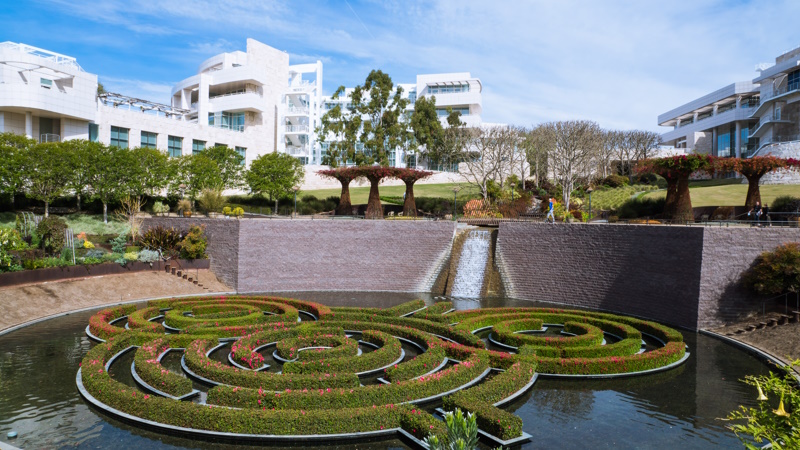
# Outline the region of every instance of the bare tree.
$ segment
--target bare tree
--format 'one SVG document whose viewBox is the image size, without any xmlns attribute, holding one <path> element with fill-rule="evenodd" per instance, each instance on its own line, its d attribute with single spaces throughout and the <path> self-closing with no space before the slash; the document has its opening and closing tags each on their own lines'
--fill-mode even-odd
<svg viewBox="0 0 800 450">
<path fill-rule="evenodd" d="M 577 180 L 591 172 L 592 165 L 596 160 L 602 136 L 601 130 L 596 122 L 588 121 L 563 121 L 548 123 L 541 125 L 543 136 L 547 145 L 550 166 L 557 182 L 563 189 L 563 201 L 565 208 L 569 207 L 571 192 L 574 188 Z"/>
<path fill-rule="evenodd" d="M 534 180 L 537 185 L 541 184 L 542 180 L 546 180 L 548 173 L 548 157 L 547 144 L 543 127 L 535 127 L 526 130 L 519 144 L 524 151 L 530 168 L 532 169 Z"/>
<path fill-rule="evenodd" d="M 622 132 L 614 130 L 603 130 L 602 135 L 601 144 L 598 149 L 597 166 L 603 178 L 607 177 L 611 168 L 612 162 L 617 152 L 617 148 L 623 136 Z"/>
<path fill-rule="evenodd" d="M 489 179 L 501 183 L 510 172 L 512 159 L 512 154 L 515 150 L 517 132 L 508 126 L 495 126 L 493 127 L 475 128 L 464 130 L 470 132 L 471 138 L 467 147 L 467 153 L 464 164 L 466 170 L 463 174 L 467 182 L 480 188 L 483 198 L 487 200 Z"/>
<path fill-rule="evenodd" d="M 652 157 L 651 151 L 657 147 L 661 140 L 660 135 L 655 132 L 643 130 L 632 130 L 628 132 L 629 145 L 633 150 L 633 158 L 638 164 L 638 160 L 647 159 L 649 153 Z"/>
<path fill-rule="evenodd" d="M 625 176 L 632 176 L 632 169 L 636 151 L 634 144 L 633 136 L 631 131 L 621 131 L 616 142 L 616 150 L 615 155 L 619 165 L 619 174 Z"/>
</svg>

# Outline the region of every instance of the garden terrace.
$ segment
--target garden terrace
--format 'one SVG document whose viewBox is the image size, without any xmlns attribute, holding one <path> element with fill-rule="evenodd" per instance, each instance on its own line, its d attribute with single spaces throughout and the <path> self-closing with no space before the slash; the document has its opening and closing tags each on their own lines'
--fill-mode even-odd
<svg viewBox="0 0 800 450">
<path fill-rule="evenodd" d="M 397 434 L 413 440 L 444 431 L 442 422 L 418 406 L 442 402 L 445 408 L 458 407 L 478 415 L 479 427 L 500 444 L 526 439 L 519 416 L 499 408 L 531 388 L 539 372 L 555 375 L 631 375 L 637 372 L 667 369 L 687 357 L 679 332 L 656 323 L 608 314 L 581 311 L 526 308 L 503 308 L 452 312 L 449 301 L 426 308 L 421 299 L 385 309 L 330 308 L 308 301 L 262 296 L 233 296 L 153 300 L 143 310 L 130 306 L 104 309 L 90 318 L 89 332 L 107 341 L 89 351 L 76 378 L 82 395 L 91 403 L 107 411 L 166 431 L 224 438 L 219 432 L 257 440 L 316 439 L 323 440 Z M 122 370 L 120 355 L 136 346 L 131 370 L 138 385 L 115 380 L 108 372 Z M 165 366 L 162 361 L 169 352 L 182 353 L 181 371 Z M 493 328 L 488 343 L 472 331 Z M 655 336 L 642 347 L 642 333 Z M 564 330 L 551 336 L 544 333 L 547 328 Z M 181 328 L 178 334 L 163 334 L 173 328 Z M 197 397 L 193 385 L 207 394 Z"/>
</svg>

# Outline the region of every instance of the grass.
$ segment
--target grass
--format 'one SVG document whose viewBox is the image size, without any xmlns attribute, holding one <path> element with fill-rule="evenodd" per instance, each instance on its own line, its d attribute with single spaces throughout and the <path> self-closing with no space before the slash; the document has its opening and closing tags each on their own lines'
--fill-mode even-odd
<svg viewBox="0 0 800 450">
<path fill-rule="evenodd" d="M 617 188 L 596 189 L 592 194 L 592 208 L 596 210 L 611 210 L 616 209 L 638 192 L 654 190 L 657 187 L 648 185 L 630 185 Z M 584 199 L 584 204 L 588 207 L 588 197 Z"/>
<path fill-rule="evenodd" d="M 116 220 L 112 215 L 109 215 L 109 220 L 108 224 L 103 223 L 102 215 L 76 214 L 72 214 L 65 216 L 59 216 L 65 219 L 69 228 L 76 234 L 84 232 L 91 235 L 103 235 L 127 233 L 128 229 L 128 225 L 124 222 Z M 2 212 L 0 215 L 0 227 L 11 228 L 15 227 L 15 220 L 16 214 L 11 212 Z"/>
<path fill-rule="evenodd" d="M 453 187 L 458 186 L 462 188 L 458 193 L 458 198 L 467 197 L 473 197 L 481 194 L 477 186 L 464 183 L 453 183 L 449 184 L 415 184 L 414 189 L 414 196 L 453 199 Z M 351 199 L 351 203 L 355 205 L 360 204 L 367 204 L 370 186 L 356 187 L 351 184 L 350 191 Z M 298 191 L 298 198 L 307 195 L 312 195 L 320 199 L 324 199 L 331 196 L 339 197 L 341 193 L 341 188 L 335 188 L 333 189 L 325 189 L 302 191 Z M 380 196 L 397 196 L 402 197 L 405 192 L 405 185 L 393 186 L 385 186 L 381 185 L 380 190 Z"/>
<path fill-rule="evenodd" d="M 690 193 L 693 207 L 714 206 L 744 206 L 748 184 L 735 183 L 725 180 L 709 180 L 702 182 L 694 182 L 690 184 Z M 761 185 L 760 190 L 763 204 L 771 205 L 777 197 L 787 195 L 800 198 L 800 185 Z M 666 196 L 666 190 L 662 190 L 645 194 L 644 198 L 657 198 Z M 726 181 L 726 184 L 710 182 Z"/>
</svg>

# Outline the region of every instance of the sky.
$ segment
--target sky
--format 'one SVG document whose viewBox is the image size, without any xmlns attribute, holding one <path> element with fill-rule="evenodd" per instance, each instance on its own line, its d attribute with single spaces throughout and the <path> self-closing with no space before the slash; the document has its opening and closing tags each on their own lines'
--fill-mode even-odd
<svg viewBox="0 0 800 450">
<path fill-rule="evenodd" d="M 323 61 L 323 93 L 330 94 L 340 85 L 351 87 L 363 82 L 370 70 L 382 69 L 397 83 L 413 83 L 418 73 L 469 72 L 483 83 L 483 121 L 526 126 L 557 120 L 593 120 L 606 129 L 642 129 L 665 132 L 657 123 L 657 115 L 729 84 L 754 78 L 756 64 L 773 61 L 776 56 L 800 44 L 796 20 L 800 15 L 800 2 L 793 0 L 703 0 L 681 1 L 554 0 L 544 1 L 512 0 L 286 0 L 216 1 L 194 0 L 0 0 L 0 41 L 20 42 L 75 57 L 84 70 L 96 74 L 108 91 L 168 104 L 171 85 L 196 73 L 200 62 L 222 52 L 245 50 L 247 37 L 290 53 L 290 64 Z"/>
</svg>

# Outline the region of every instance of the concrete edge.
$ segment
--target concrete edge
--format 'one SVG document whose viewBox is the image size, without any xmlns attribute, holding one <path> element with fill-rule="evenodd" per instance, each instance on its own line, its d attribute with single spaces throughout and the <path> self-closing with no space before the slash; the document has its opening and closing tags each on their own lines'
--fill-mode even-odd
<svg viewBox="0 0 800 450">
<path fill-rule="evenodd" d="M 738 347 L 767 361 L 777 366 L 783 366 L 788 365 L 788 362 L 766 351 L 754 346 L 738 340 L 707 330 L 699 330 L 699 333 L 702 334 L 719 339 L 725 342 Z M 798 384 L 800 387 L 800 374 L 795 373 L 792 373 Z"/>
</svg>

